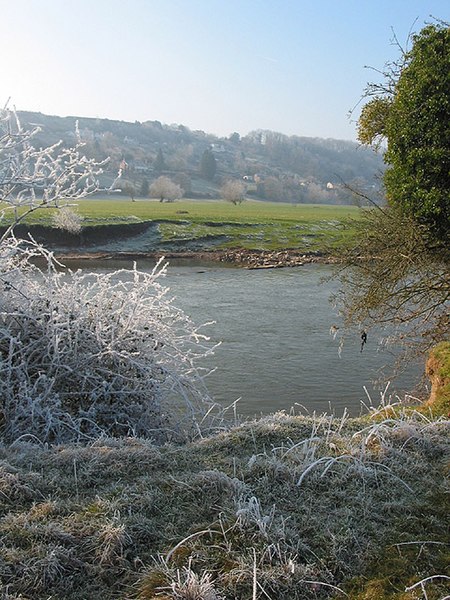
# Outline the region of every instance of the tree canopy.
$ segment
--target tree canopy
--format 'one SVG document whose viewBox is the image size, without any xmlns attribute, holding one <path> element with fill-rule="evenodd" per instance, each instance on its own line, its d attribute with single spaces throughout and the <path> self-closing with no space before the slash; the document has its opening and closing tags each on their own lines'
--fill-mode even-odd
<svg viewBox="0 0 450 600">
<path fill-rule="evenodd" d="M 221 188 L 221 192 L 224 199 L 225 200 L 235 205 L 240 204 L 245 200 L 246 187 L 242 181 L 234 179 L 236 180 L 227 180 Z"/>
<path fill-rule="evenodd" d="M 441 242 L 448 240 L 450 209 L 450 36 L 450 29 L 445 22 L 425 26 L 419 33 L 412 36 L 412 47 L 408 52 L 402 51 L 401 61 L 387 66 L 384 85 L 370 84 L 365 92 L 371 99 L 362 109 L 358 129 L 359 139 L 362 143 L 378 145 L 383 138 L 388 141 L 384 160 L 389 166 L 384 175 L 384 180 L 388 201 L 419 222 L 427 226 L 435 239 Z"/>
<path fill-rule="evenodd" d="M 149 193 L 151 197 L 158 197 L 161 203 L 165 200 L 172 202 L 176 199 L 183 197 L 184 191 L 181 186 L 175 183 L 169 178 L 165 176 L 160 176 L 150 185 L 149 189 Z"/>
</svg>

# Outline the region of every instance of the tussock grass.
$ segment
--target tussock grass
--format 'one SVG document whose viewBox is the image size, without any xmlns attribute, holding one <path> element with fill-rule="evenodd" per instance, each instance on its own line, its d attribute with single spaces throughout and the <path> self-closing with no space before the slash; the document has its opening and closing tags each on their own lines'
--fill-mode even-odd
<svg viewBox="0 0 450 600">
<path fill-rule="evenodd" d="M 378 598 L 417 599 L 423 586 L 429 599 L 444 598 L 450 543 L 446 530 L 448 514 L 448 438 L 450 423 L 442 418 L 434 419 L 398 406 L 386 417 L 380 412 L 357 419 L 277 414 L 242 424 L 189 444 L 157 446 L 150 441 L 135 438 L 103 439 L 90 445 L 38 446 L 22 440 L 0 449 L 0 577 L 2 598 L 89 600 L 173 598 L 207 600 L 251 598 L 291 599 L 345 597 L 363 600 Z"/>
</svg>

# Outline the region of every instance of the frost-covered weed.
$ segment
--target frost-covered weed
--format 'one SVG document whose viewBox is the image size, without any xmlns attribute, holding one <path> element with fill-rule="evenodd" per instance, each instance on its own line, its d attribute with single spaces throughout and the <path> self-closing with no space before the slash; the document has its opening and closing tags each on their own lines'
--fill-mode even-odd
<svg viewBox="0 0 450 600">
<path fill-rule="evenodd" d="M 212 351 L 206 339 L 183 312 L 175 307 L 167 296 L 169 290 L 158 282 L 166 269 L 161 263 L 149 274 L 135 269 L 94 275 L 81 272 L 61 271 L 50 253 L 33 241 L 21 242 L 11 237 L 0 245 L 0 284 L 3 289 L 0 298 L 0 393 L 3 417 L 1 431 L 4 440 L 12 441 L 22 435 L 34 435 L 42 441 L 56 442 L 96 438 L 100 435 L 135 435 L 166 439 L 169 429 L 173 438 L 177 438 L 192 427 L 199 405 L 208 400 L 196 363 L 199 358 Z M 40 270 L 33 262 L 38 259 L 45 262 Z"/>
<path fill-rule="evenodd" d="M 52 218 L 53 226 L 73 234 L 79 233 L 82 229 L 82 217 L 70 207 L 66 206 L 57 211 Z"/>
<path fill-rule="evenodd" d="M 271 510 L 265 515 L 262 509 L 260 502 L 257 497 L 253 496 L 247 499 L 239 499 L 237 503 L 237 509 L 236 513 L 238 526 L 255 525 L 262 536 L 267 539 L 274 520 L 275 512 L 275 506 L 272 506 Z"/>
<path fill-rule="evenodd" d="M 205 572 L 198 576 L 190 567 L 186 567 L 177 571 L 177 579 L 171 583 L 170 587 L 167 591 L 170 593 L 169 597 L 179 600 L 223 600 L 224 596 L 220 595 L 216 590 L 212 581 L 211 574 Z"/>
</svg>

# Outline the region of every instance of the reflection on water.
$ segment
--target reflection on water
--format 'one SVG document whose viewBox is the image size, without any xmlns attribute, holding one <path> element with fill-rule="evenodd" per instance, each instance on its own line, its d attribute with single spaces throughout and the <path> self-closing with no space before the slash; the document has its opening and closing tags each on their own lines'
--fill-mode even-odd
<svg viewBox="0 0 450 600">
<path fill-rule="evenodd" d="M 215 321 L 206 331 L 213 341 L 222 342 L 207 366 L 217 368 L 207 379 L 206 383 L 213 397 L 222 404 L 230 404 L 239 397 L 238 412 L 250 415 L 289 409 L 297 403 L 312 411 L 333 410 L 340 415 L 346 406 L 352 414 L 359 414 L 362 402 L 369 403 L 363 385 L 367 388 L 375 404 L 380 400 L 380 386 L 374 387 L 372 382 L 379 377 L 382 366 L 393 363 L 392 355 L 379 351 L 376 341 L 370 334 L 364 351 L 360 353 L 360 331 L 355 331 L 354 339 L 348 339 L 340 357 L 338 351 L 339 341 L 330 337 L 330 325 L 340 323 L 328 300 L 335 286 L 331 283 L 320 284 L 321 278 L 330 273 L 330 266 L 312 265 L 291 269 L 258 270 L 252 271 L 235 268 L 225 268 L 216 264 L 190 264 L 171 261 L 164 284 L 170 287 L 175 305 L 183 309 L 198 324 Z M 411 391 L 421 377 L 421 369 L 416 365 L 390 384 L 390 391 Z M 131 266 L 131 262 L 119 261 L 88 262 L 75 265 L 90 270 L 106 270 Z M 138 268 L 143 270 L 152 269 L 153 263 L 138 260 Z"/>
</svg>

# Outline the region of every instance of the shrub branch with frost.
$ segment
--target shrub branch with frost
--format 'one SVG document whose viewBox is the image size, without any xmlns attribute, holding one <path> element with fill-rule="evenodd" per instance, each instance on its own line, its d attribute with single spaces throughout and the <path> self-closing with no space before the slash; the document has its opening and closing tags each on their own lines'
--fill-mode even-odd
<svg viewBox="0 0 450 600">
<path fill-rule="evenodd" d="M 96 275 L 64 270 L 48 251 L 32 239 L 21 241 L 14 236 L 14 227 L 30 213 L 46 207 L 59 208 L 59 224 L 74 231 L 80 224 L 70 211 L 69 204 L 98 190 L 95 176 L 101 172 L 101 165 L 82 156 L 80 139 L 74 148 L 66 149 L 57 144 L 45 149 L 35 149 L 30 142 L 39 129 L 24 130 L 14 112 L 3 109 L 0 113 L 0 198 L 4 219 L 12 210 L 13 218 L 0 240 L 0 436 L 7 442 L 24 435 L 34 436 L 42 441 L 55 442 L 88 440 L 99 436 L 138 435 L 157 439 L 180 438 L 196 426 L 197 407 L 210 408 L 212 404 L 202 386 L 202 379 L 196 365 L 197 359 L 212 351 L 206 339 L 182 311 L 173 306 L 159 280 L 166 269 L 160 262 L 151 273 L 139 272 L 136 268 Z"/>
<path fill-rule="evenodd" d="M 32 144 L 33 137 L 40 131 L 39 127 L 27 129 L 22 126 L 15 111 L 2 108 L 0 112 L 0 198 L 3 219 L 7 227 L 0 240 L 4 240 L 10 235 L 16 225 L 27 217 L 30 213 L 40 209 L 66 206 L 99 190 L 97 178 L 106 162 L 98 162 L 82 155 L 83 143 L 76 128 L 76 145 L 71 148 L 62 148 L 61 141 L 46 148 L 35 149 Z M 7 219 L 12 212 L 12 219 Z"/>
</svg>

